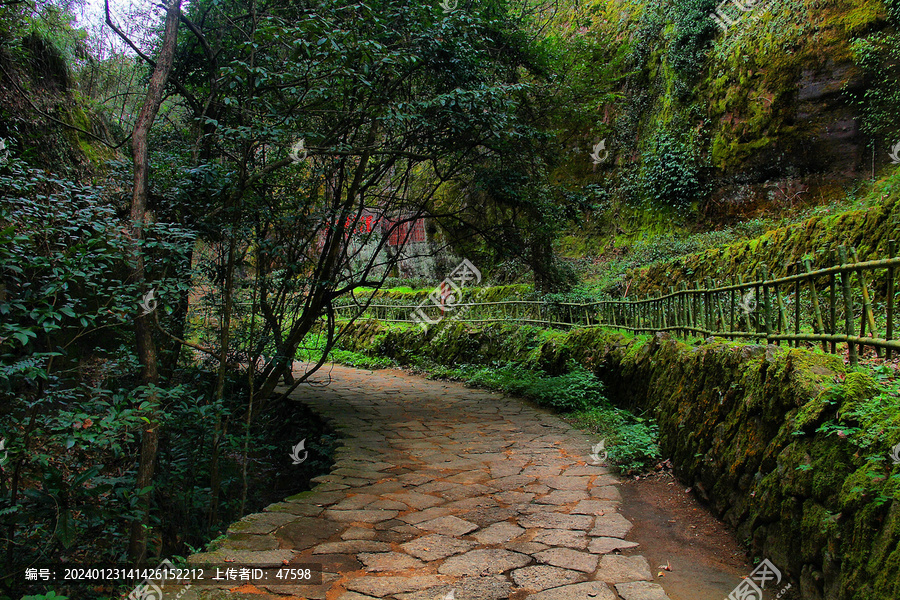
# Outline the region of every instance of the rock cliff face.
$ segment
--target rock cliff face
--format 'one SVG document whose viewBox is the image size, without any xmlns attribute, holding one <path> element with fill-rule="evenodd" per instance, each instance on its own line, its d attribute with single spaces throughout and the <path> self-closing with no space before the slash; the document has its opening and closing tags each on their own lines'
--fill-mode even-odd
<svg viewBox="0 0 900 600">
<path fill-rule="evenodd" d="M 613 160 L 602 169 L 584 173 L 585 181 L 605 189 L 605 196 L 633 206 L 692 207 L 704 217 L 723 220 L 772 209 L 789 210 L 800 202 L 843 195 L 846 183 L 872 175 L 891 161 L 887 150 L 895 143 L 876 120 L 867 119 L 868 93 L 888 79 L 888 70 L 866 69 L 856 44 L 893 28 L 891 0 L 837 0 L 829 3 L 810 0 L 742 3 L 749 10 L 731 15 L 735 23 L 723 31 L 710 16 L 721 5 L 713 0 L 667 0 L 655 2 L 632 1 L 602 3 L 592 30 L 601 38 L 619 40 L 629 48 L 620 103 L 603 107 L 603 121 L 592 134 L 598 139 L 608 136 Z M 872 65 L 884 59 L 868 57 Z"/>
<path fill-rule="evenodd" d="M 127 143 L 116 150 L 110 146 L 127 136 L 121 132 L 112 135 L 110 121 L 100 112 L 91 107 L 75 87 L 70 69 L 61 53 L 48 41 L 33 33 L 25 37 L 16 52 L 0 46 L 0 138 L 4 139 L 13 156 L 21 158 L 28 163 L 74 179 L 86 180 L 105 170 L 105 162 L 123 158 L 122 148 L 128 149 Z M 111 142 L 108 146 L 98 140 Z"/>
</svg>

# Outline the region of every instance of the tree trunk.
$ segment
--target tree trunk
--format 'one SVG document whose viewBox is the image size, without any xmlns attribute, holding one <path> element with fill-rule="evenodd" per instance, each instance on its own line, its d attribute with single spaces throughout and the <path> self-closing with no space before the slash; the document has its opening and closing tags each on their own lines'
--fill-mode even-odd
<svg viewBox="0 0 900 600">
<path fill-rule="evenodd" d="M 134 187 L 130 213 L 133 224 L 131 235 L 135 246 L 135 254 L 132 275 L 134 282 L 145 283 L 146 277 L 143 256 L 139 244 L 143 237 L 143 229 L 147 222 L 147 202 L 149 186 L 149 159 L 148 136 L 161 104 L 165 87 L 174 59 L 180 13 L 181 0 L 167 0 L 165 26 L 162 47 L 151 77 L 146 98 L 138 117 L 132 139 L 134 170 Z M 149 421 L 142 435 L 140 455 L 136 483 L 136 492 L 152 485 L 158 445 L 158 422 L 156 412 L 157 395 L 152 393 L 147 397 L 151 407 Z M 156 346 L 152 337 L 152 316 L 148 314 L 137 317 L 135 324 L 135 339 L 136 349 L 141 365 L 141 380 L 144 385 L 156 385 L 159 381 Z M 135 564 L 146 560 L 150 510 L 150 492 L 142 495 L 137 506 L 140 513 L 139 518 L 132 522 L 129 545 L 129 557 Z"/>
</svg>

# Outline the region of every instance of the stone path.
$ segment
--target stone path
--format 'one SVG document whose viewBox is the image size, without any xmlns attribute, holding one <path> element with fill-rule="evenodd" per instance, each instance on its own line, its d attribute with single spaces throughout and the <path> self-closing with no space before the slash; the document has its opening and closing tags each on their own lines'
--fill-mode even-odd
<svg viewBox="0 0 900 600">
<path fill-rule="evenodd" d="M 390 371 L 369 372 L 334 366 L 328 387 L 303 386 L 293 395 L 330 420 L 343 439 L 334 471 L 317 479 L 317 488 L 273 505 L 234 524 L 218 551 L 192 556 L 192 562 L 250 564 L 322 563 L 322 585 L 245 586 L 232 592 L 204 588 L 200 597 L 256 600 L 288 597 L 321 600 L 368 600 L 375 598 L 406 600 L 668 600 L 646 560 L 625 540 L 632 524 L 616 511 L 621 501 L 616 478 L 606 468 L 590 464 L 591 439 L 549 413 L 502 395 Z M 329 379 L 327 370 L 316 375 L 319 382 Z"/>
</svg>

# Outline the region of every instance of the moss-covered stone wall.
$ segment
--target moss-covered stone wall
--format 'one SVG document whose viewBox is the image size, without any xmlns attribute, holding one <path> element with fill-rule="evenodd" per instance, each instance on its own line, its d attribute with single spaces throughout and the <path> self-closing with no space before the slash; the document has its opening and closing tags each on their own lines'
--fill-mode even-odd
<svg viewBox="0 0 900 600">
<path fill-rule="evenodd" d="M 884 258 L 888 256 L 888 242 L 893 239 L 900 242 L 900 172 L 880 183 L 874 192 L 883 200 L 870 208 L 854 211 L 816 216 L 798 224 L 768 232 L 758 238 L 700 252 L 626 272 L 621 289 L 630 289 L 630 297 L 642 298 L 668 292 L 670 286 L 677 286 L 683 281 L 691 287 L 709 277 L 716 282 L 735 281 L 741 276 L 748 281 L 756 279 L 761 265 L 765 264 L 771 273 L 778 276 L 786 274 L 786 266 L 808 257 L 818 269 L 830 266 L 825 250 L 831 247 L 841 245 L 856 249 L 861 260 Z"/>
<path fill-rule="evenodd" d="M 863 454 L 844 437 L 817 432 L 821 424 L 838 419 L 842 411 L 873 394 L 874 382 L 868 374 L 847 371 L 839 357 L 773 346 L 745 346 L 717 340 L 692 346 L 664 337 L 629 337 L 597 328 L 557 332 L 507 325 L 473 328 L 450 320 L 424 334 L 418 327 L 390 327 L 371 321 L 351 326 L 347 345 L 353 349 L 392 357 L 404 362 L 421 356 L 446 364 L 512 361 L 557 374 L 573 361 L 589 367 L 605 381 L 610 399 L 619 405 L 652 416 L 658 422 L 663 456 L 671 458 L 677 476 L 729 524 L 755 557 L 768 558 L 792 580 L 804 599 L 876 600 L 900 597 L 900 490 L 900 466 L 890 464 L 886 443 Z"/>
</svg>

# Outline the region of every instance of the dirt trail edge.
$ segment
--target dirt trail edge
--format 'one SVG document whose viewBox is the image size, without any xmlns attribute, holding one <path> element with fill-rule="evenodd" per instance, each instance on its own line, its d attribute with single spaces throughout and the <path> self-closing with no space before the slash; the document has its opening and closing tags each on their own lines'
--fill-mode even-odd
<svg viewBox="0 0 900 600">
<path fill-rule="evenodd" d="M 292 395 L 328 419 L 343 438 L 332 473 L 317 478 L 317 488 L 271 506 L 234 524 L 217 550 L 192 556 L 191 563 L 294 565 L 316 563 L 322 565 L 321 585 L 230 585 L 231 591 L 206 587 L 192 590 L 204 598 L 305 598 L 319 600 L 367 600 L 374 598 L 417 600 L 668 600 L 647 561 L 627 538 L 632 524 L 617 512 L 621 503 L 617 477 L 590 457 L 593 440 L 552 415 L 516 399 L 454 383 L 433 381 L 392 370 L 369 372 L 334 365 L 314 378 L 328 386 L 303 386 Z"/>
</svg>

